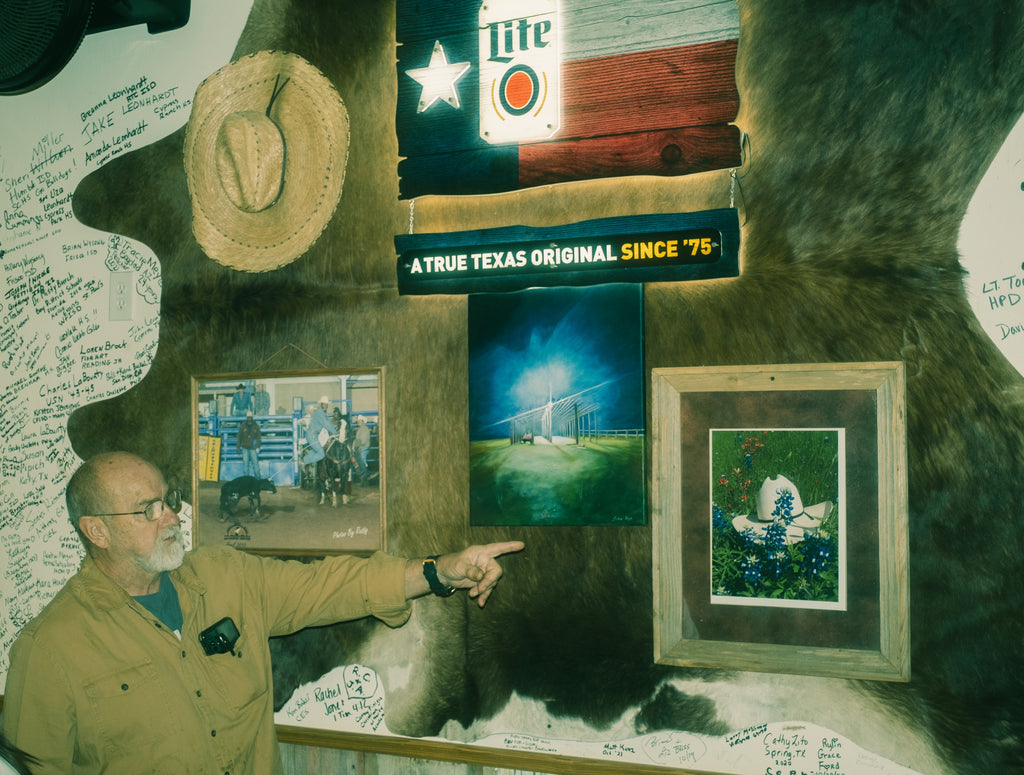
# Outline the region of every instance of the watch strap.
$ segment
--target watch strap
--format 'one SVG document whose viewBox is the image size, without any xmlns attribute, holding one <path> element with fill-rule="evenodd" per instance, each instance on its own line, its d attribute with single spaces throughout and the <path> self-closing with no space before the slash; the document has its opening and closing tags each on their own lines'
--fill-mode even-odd
<svg viewBox="0 0 1024 775">
<path fill-rule="evenodd" d="M 427 581 L 431 591 L 435 595 L 441 597 L 447 597 L 453 594 L 457 590 L 452 586 L 448 585 L 441 582 L 438 576 L 436 564 L 438 556 L 430 556 L 423 560 L 423 574 Z"/>
</svg>

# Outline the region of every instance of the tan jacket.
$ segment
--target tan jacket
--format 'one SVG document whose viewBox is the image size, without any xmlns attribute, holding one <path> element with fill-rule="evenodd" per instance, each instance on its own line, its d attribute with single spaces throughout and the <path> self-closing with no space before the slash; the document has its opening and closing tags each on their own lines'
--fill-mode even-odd
<svg viewBox="0 0 1024 775">
<path fill-rule="evenodd" d="M 269 636 L 287 634 L 305 627 L 374 615 L 392 627 L 403 624 L 411 614 L 404 590 L 405 561 L 379 552 L 370 558 L 336 557 L 309 564 L 258 557 L 222 546 L 189 552 L 182 567 L 170 574 L 181 602 L 184 620 L 181 640 L 100 571 L 89 558 L 41 614 L 24 629 L 12 647 L 3 713 L 4 731 L 12 743 L 41 760 L 35 775 L 74 775 L 103 772 L 112 775 L 187 774 L 276 775 L 283 771 L 274 728 Z M 241 633 L 233 653 L 205 655 L 198 633 L 225 617 L 231 617 Z"/>
</svg>

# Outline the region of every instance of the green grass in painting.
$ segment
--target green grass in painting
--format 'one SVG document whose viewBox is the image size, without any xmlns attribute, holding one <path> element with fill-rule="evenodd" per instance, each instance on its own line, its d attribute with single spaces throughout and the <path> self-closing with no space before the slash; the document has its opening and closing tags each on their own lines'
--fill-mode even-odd
<svg viewBox="0 0 1024 775">
<path fill-rule="evenodd" d="M 587 440 L 582 445 L 510 444 L 507 439 L 470 442 L 470 465 L 471 521 L 479 525 L 555 525 L 644 524 L 643 437 L 602 437 Z"/>
</svg>

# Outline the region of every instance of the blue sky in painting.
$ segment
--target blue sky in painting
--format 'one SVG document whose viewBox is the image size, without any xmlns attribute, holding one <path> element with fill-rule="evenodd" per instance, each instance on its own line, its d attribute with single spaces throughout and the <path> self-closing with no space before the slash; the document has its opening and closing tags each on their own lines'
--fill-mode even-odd
<svg viewBox="0 0 1024 775">
<path fill-rule="evenodd" d="M 504 294 L 482 294 L 469 296 L 469 395 L 471 440 L 502 438 L 508 433 L 507 417 L 544 405 L 550 397 L 554 400 L 585 391 L 583 398 L 601 405 L 598 413 L 600 429 L 643 428 L 643 333 L 641 285 L 616 284 L 579 288 L 547 288 Z"/>
</svg>

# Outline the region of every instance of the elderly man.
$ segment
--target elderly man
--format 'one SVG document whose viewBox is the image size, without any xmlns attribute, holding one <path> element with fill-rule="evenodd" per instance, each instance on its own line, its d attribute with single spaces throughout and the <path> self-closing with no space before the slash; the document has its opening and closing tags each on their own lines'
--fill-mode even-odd
<svg viewBox="0 0 1024 775">
<path fill-rule="evenodd" d="M 12 646 L 3 717 L 5 734 L 14 745 L 39 760 L 35 775 L 91 773 L 283 773 L 274 727 L 268 638 L 311 626 L 373 615 L 392 627 L 402 625 L 410 616 L 410 599 L 432 592 L 443 596 L 463 588 L 483 607 L 503 572 L 494 558 L 523 548 L 521 541 L 490 544 L 427 560 L 408 560 L 380 553 L 368 558 L 340 556 L 309 564 L 259 557 L 224 547 L 205 547 L 186 553 L 176 511 L 181 503 L 152 464 L 128 453 L 108 453 L 86 461 L 70 480 L 66 495 L 70 517 L 88 551 L 81 568 L 36 619 L 29 623 Z"/>
</svg>

